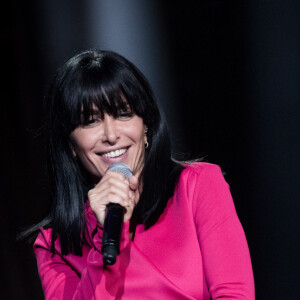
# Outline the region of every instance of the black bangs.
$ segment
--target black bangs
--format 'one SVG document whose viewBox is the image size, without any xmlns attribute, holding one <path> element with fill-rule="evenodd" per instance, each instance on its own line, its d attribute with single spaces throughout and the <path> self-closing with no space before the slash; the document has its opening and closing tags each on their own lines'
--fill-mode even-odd
<svg viewBox="0 0 300 300">
<path fill-rule="evenodd" d="M 120 90 L 116 90 L 109 92 L 105 88 L 100 88 L 96 90 L 92 90 L 90 94 L 87 94 L 77 99 L 77 103 L 76 108 L 72 117 L 72 123 L 74 127 L 82 125 L 87 125 L 93 120 L 98 118 L 103 119 L 105 114 L 107 114 L 116 118 L 124 115 L 125 113 L 128 117 L 136 113 L 135 112 L 131 105 Z"/>
<path fill-rule="evenodd" d="M 74 80 L 68 82 L 64 88 L 65 92 L 64 98 L 66 105 L 65 109 L 70 113 L 66 117 L 65 121 L 72 125 L 70 131 L 74 130 L 77 126 L 88 124 L 92 120 L 96 118 L 103 118 L 105 113 L 116 118 L 125 114 L 128 116 L 135 114 L 144 119 L 148 107 L 149 109 L 149 96 L 143 85 L 133 72 L 127 67 L 115 65 L 112 72 L 107 71 L 106 65 L 112 67 L 109 61 L 103 61 L 100 65 L 95 63 L 84 66 L 74 74 Z"/>
</svg>

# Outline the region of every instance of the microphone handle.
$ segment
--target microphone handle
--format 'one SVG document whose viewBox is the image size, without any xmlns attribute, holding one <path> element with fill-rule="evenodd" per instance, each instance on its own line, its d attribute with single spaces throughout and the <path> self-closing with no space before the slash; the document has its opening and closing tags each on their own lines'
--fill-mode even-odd
<svg viewBox="0 0 300 300">
<path fill-rule="evenodd" d="M 124 208 L 118 204 L 111 203 L 107 205 L 107 211 L 104 224 L 102 244 L 101 251 L 103 255 L 103 262 L 108 265 L 113 265 L 116 261 L 117 256 L 120 252 L 120 240 L 123 223 L 124 213 Z"/>
</svg>

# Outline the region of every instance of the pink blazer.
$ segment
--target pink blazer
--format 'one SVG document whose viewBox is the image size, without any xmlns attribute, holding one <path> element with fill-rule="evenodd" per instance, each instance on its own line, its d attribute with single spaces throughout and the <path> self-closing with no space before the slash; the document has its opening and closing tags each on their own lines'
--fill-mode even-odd
<svg viewBox="0 0 300 300">
<path fill-rule="evenodd" d="M 183 170 L 173 196 L 169 199 L 167 207 L 155 225 L 146 231 L 142 225 L 137 225 L 134 241 L 129 240 L 129 222 L 124 223 L 121 241 L 121 252 L 114 266 L 103 266 L 102 257 L 100 250 L 101 244 L 102 230 L 89 206 L 87 200 L 86 211 L 87 229 L 86 234 L 87 244 L 83 246 L 83 253 L 82 257 L 70 254 L 66 256 L 61 255 L 59 239 L 55 244 L 55 253 L 50 253 L 51 235 L 51 229 L 42 229 L 34 244 L 34 250 L 37 260 L 37 264 L 42 286 L 46 299 L 128 299 L 132 300 L 151 299 L 200 299 L 254 299 L 254 280 L 249 252 L 244 232 L 236 212 L 229 188 L 218 166 L 206 163 L 196 163 Z"/>
</svg>

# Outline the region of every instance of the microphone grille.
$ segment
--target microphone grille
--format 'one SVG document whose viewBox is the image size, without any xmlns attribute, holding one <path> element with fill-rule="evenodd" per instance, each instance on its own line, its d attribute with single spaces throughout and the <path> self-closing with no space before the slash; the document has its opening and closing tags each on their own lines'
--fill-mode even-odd
<svg viewBox="0 0 300 300">
<path fill-rule="evenodd" d="M 124 163 L 115 163 L 111 165 L 110 165 L 107 170 L 110 170 L 116 172 L 122 173 L 126 178 L 127 179 L 128 179 L 132 176 L 132 172 L 128 166 Z"/>
</svg>

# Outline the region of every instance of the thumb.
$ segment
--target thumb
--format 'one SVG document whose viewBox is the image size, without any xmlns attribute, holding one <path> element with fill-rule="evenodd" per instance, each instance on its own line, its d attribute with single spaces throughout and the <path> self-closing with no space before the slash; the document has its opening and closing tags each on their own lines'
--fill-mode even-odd
<svg viewBox="0 0 300 300">
<path fill-rule="evenodd" d="M 130 189 L 134 191 L 138 188 L 138 180 L 136 176 L 131 176 L 128 181 L 129 183 Z"/>
</svg>

